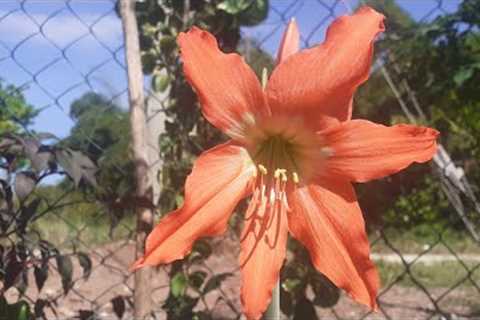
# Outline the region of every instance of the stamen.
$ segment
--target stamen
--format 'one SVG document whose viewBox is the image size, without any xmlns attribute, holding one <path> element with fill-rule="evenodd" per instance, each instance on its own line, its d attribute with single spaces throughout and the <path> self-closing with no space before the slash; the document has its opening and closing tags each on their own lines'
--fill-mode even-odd
<svg viewBox="0 0 480 320">
<path fill-rule="evenodd" d="M 259 164 L 258 167 L 261 173 L 261 174 L 266 175 L 268 172 L 267 168 L 263 165 L 261 164 Z"/>
<path fill-rule="evenodd" d="M 245 216 L 245 220 L 250 220 L 254 215 L 254 214 L 258 208 L 259 202 L 259 190 L 257 187 L 254 191 L 251 201 L 246 211 Z"/>
<path fill-rule="evenodd" d="M 277 179 L 279 178 L 281 172 L 279 171 L 282 169 L 276 169 L 274 173 L 274 178 Z"/>
<path fill-rule="evenodd" d="M 274 189 L 270 189 L 270 193 L 269 200 L 270 205 L 273 205 L 276 199 L 276 193 Z"/>
<path fill-rule="evenodd" d="M 292 174 L 293 182 L 296 184 L 300 183 L 299 182 L 299 177 L 297 173 L 298 172 L 293 172 Z"/>
<path fill-rule="evenodd" d="M 285 208 L 287 212 L 290 212 L 291 210 L 290 206 L 289 206 L 287 197 L 285 192 L 283 192 L 282 197 L 282 201 L 281 199 L 283 206 L 281 206 Z"/>
<path fill-rule="evenodd" d="M 256 178 L 255 188 L 252 199 L 246 213 L 246 221 L 251 219 L 251 223 L 259 222 L 260 231 L 254 227 L 255 238 L 259 239 L 262 238 L 264 234 L 270 227 L 274 227 L 274 219 L 280 219 L 284 213 L 291 211 L 288 201 L 286 191 L 289 177 L 287 169 L 281 168 L 274 169 L 270 174 L 266 166 L 258 164 Z M 294 183 L 298 183 L 299 179 L 298 175 L 295 171 L 292 175 Z M 271 241 L 277 239 L 268 239 L 268 236 L 265 240 L 270 244 Z"/>
</svg>

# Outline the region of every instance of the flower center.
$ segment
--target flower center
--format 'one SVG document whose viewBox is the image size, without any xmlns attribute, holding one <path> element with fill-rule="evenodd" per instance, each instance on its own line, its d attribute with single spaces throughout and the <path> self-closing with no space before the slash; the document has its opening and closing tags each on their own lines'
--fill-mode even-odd
<svg viewBox="0 0 480 320">
<path fill-rule="evenodd" d="M 262 143 L 260 143 L 257 147 L 252 156 L 256 164 L 260 164 L 266 168 L 272 173 L 276 173 L 278 169 L 288 171 L 291 173 L 299 171 L 297 160 L 298 156 L 294 141 L 287 138 L 280 134 L 267 137 Z"/>
<path fill-rule="evenodd" d="M 282 215 L 291 210 L 287 198 L 287 189 L 296 187 L 299 182 L 299 178 L 296 148 L 295 142 L 281 134 L 274 134 L 272 135 L 266 135 L 258 145 L 250 151 L 252 158 L 256 165 L 254 188 L 253 195 L 246 214 L 246 219 L 258 219 L 260 226 L 260 230 L 266 231 L 278 214 Z"/>
<path fill-rule="evenodd" d="M 260 119 L 255 126 L 251 127 L 247 133 L 247 148 L 252 159 L 255 164 L 264 166 L 268 171 L 270 175 L 274 174 L 277 169 L 285 169 L 290 181 L 294 172 L 301 183 L 307 183 L 315 174 L 319 167 L 328 155 L 328 149 L 321 140 L 320 136 L 305 126 L 303 119 L 299 117 L 289 117 L 282 115 L 276 115 L 265 119 Z M 272 176 L 267 179 L 272 181 Z"/>
</svg>

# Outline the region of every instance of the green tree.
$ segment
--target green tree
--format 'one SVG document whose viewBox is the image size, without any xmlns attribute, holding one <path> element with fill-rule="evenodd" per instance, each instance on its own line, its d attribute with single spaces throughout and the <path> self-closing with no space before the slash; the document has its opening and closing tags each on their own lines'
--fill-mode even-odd
<svg viewBox="0 0 480 320">
<path fill-rule="evenodd" d="M 67 147 L 84 153 L 97 164 L 98 170 L 96 174 L 97 184 L 95 188 L 89 186 L 89 191 L 93 194 L 96 200 L 106 207 L 107 211 L 114 219 L 114 223 L 132 208 L 133 202 L 127 206 L 128 198 L 132 193 L 134 184 L 133 173 L 133 166 L 129 152 L 130 131 L 128 113 L 111 100 L 100 94 L 89 92 L 83 95 L 71 104 L 70 115 L 75 122 L 70 134 L 62 143 Z"/>
<path fill-rule="evenodd" d="M 31 124 L 33 119 L 38 113 L 34 108 L 34 107 L 27 103 L 21 90 L 13 85 L 5 85 L 0 78 L 0 134 L 18 132 L 22 126 L 25 127 Z"/>
<path fill-rule="evenodd" d="M 436 128 L 441 131 L 441 143 L 446 146 L 456 162 L 466 170 L 471 182 L 478 185 L 480 174 L 478 158 L 480 150 L 478 139 L 480 135 L 480 111 L 478 86 L 480 65 L 479 17 L 480 1 L 466 1 L 461 4 L 456 12 L 440 16 L 430 22 L 416 22 L 405 12 L 392 1 L 382 1 L 370 0 L 369 4 L 384 12 L 387 17 L 387 31 L 377 44 L 377 55 L 386 66 L 404 99 L 408 100 L 408 92 L 403 81 L 406 80 L 427 118 L 418 117 L 419 122 Z M 417 165 L 402 173 L 385 180 L 369 184 L 368 188 L 361 188 L 361 204 L 373 218 L 382 216 L 388 210 L 385 220 L 397 226 L 414 227 L 420 224 L 464 227 L 449 208 L 448 203 L 442 193 L 437 179 L 430 179 L 432 170 L 426 165 Z M 355 114 L 388 124 L 408 122 L 391 90 L 388 86 L 379 69 L 371 75 L 369 81 L 361 88 L 356 98 Z M 393 202 L 395 213 L 390 209 Z"/>
</svg>

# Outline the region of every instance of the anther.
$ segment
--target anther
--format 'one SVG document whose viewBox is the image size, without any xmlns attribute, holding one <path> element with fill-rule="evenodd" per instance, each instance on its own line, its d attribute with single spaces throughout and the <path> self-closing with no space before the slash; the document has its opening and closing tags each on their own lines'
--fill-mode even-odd
<svg viewBox="0 0 480 320">
<path fill-rule="evenodd" d="M 260 174 L 266 175 L 268 172 L 267 168 L 261 164 L 258 165 L 259 171 L 262 173 Z"/>
<path fill-rule="evenodd" d="M 280 169 L 276 169 L 274 173 L 274 178 L 277 179 L 281 177 L 282 177 L 282 181 L 283 180 L 283 176 L 285 176 L 287 171 L 286 169 L 282 169 L 278 168 Z"/>
<path fill-rule="evenodd" d="M 299 182 L 299 177 L 297 173 L 295 172 L 293 172 L 292 175 L 293 180 L 295 184 L 298 184 Z"/>
<path fill-rule="evenodd" d="M 281 175 L 280 169 L 276 169 L 274 173 L 274 178 L 277 179 L 280 177 L 280 173 Z"/>
</svg>

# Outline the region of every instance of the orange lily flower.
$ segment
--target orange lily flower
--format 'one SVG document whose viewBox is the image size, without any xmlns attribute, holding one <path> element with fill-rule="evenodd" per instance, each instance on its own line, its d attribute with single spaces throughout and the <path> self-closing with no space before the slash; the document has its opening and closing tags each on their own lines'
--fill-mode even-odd
<svg viewBox="0 0 480 320">
<path fill-rule="evenodd" d="M 189 253 L 195 240 L 202 237 L 225 233 L 230 215 L 240 200 L 251 195 L 241 239 L 240 263 L 242 278 L 241 299 L 246 317 L 257 320 L 266 309 L 285 257 L 288 232 L 308 248 L 314 267 L 360 303 L 376 309 L 376 297 L 379 287 L 379 278 L 375 267 L 369 257 L 369 246 L 363 218 L 351 182 L 365 182 L 395 173 L 414 162 L 427 162 L 436 153 L 437 130 L 410 125 L 397 125 L 389 127 L 364 120 L 351 120 L 352 97 L 357 87 L 368 79 L 375 37 L 384 30 L 384 16 L 368 7 L 362 7 L 352 15 L 338 18 L 329 27 L 323 44 L 299 52 L 299 32 L 294 20 L 290 23 L 284 35 L 277 59 L 277 64 L 264 90 L 253 72 L 238 54 L 222 54 L 213 35 L 196 27 L 178 37 L 186 78 L 198 94 L 204 116 L 215 126 L 230 136 L 231 140 L 205 152 L 196 160 L 192 172 L 186 180 L 184 205 L 163 218 L 147 239 L 145 255 L 134 264 L 133 268 L 165 264 L 182 258 Z"/>
</svg>

